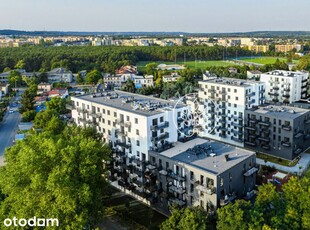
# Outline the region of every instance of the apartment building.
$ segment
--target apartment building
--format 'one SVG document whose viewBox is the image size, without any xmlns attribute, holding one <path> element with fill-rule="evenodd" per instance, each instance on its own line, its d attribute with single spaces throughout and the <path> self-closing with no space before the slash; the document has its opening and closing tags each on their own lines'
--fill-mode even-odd
<svg viewBox="0 0 310 230">
<path fill-rule="evenodd" d="M 268 106 L 261 106 L 246 110 L 245 117 L 245 146 L 253 151 L 262 152 L 275 156 L 291 160 L 296 157 L 310 146 L 310 112 L 309 110 L 296 107 L 270 105 Z"/>
<path fill-rule="evenodd" d="M 260 81 L 266 83 L 266 100 L 270 102 L 277 103 L 279 102 L 287 104 L 301 99 L 305 99 L 309 97 L 309 92 L 307 92 L 307 87 L 309 84 L 309 72 L 304 72 L 298 71 L 298 72 L 278 70 L 273 71 L 261 74 Z"/>
<path fill-rule="evenodd" d="M 260 75 L 263 73 L 257 70 L 248 70 L 247 73 L 247 79 L 252 80 L 258 80 L 260 79 Z"/>
<path fill-rule="evenodd" d="M 134 81 L 135 87 L 138 89 L 144 87 L 150 87 L 154 86 L 154 76 L 152 75 L 148 75 L 144 76 L 135 76 Z"/>
<path fill-rule="evenodd" d="M 52 70 L 48 72 L 47 71 L 48 82 L 51 83 L 60 82 L 64 82 L 71 83 L 72 81 L 73 76 L 71 71 L 68 71 L 64 68 L 56 68 Z"/>
<path fill-rule="evenodd" d="M 275 45 L 275 51 L 278 52 L 288 52 L 294 49 L 298 52 L 302 50 L 303 48 L 303 46 L 299 44 L 285 44 L 283 45 Z"/>
<path fill-rule="evenodd" d="M 200 138 L 196 138 L 185 143 L 177 142 L 174 147 L 160 153 L 150 152 L 149 166 L 146 175 L 151 174 L 152 178 L 147 178 L 146 187 L 143 189 L 147 191 L 148 196 L 155 198 L 160 207 L 167 209 L 169 205 L 176 204 L 180 206 L 200 206 L 208 211 L 212 213 L 219 207 L 227 204 L 237 198 L 245 198 L 250 199 L 254 193 L 253 191 L 255 183 L 255 172 L 258 170 L 255 167 L 256 157 L 254 152 L 238 148 L 221 143 Z"/>
<path fill-rule="evenodd" d="M 267 45 L 249 45 L 245 47 L 247 48 L 247 49 L 251 51 L 253 51 L 257 53 L 264 53 L 268 51 L 269 51 L 269 46 Z"/>
<path fill-rule="evenodd" d="M 198 95 L 200 106 L 200 110 L 203 111 L 203 118 L 200 119 L 199 123 L 203 126 L 201 131 L 199 134 L 202 136 L 234 145 L 242 147 L 244 146 L 244 134 L 243 125 L 245 110 L 261 104 L 265 103 L 265 84 L 261 82 L 227 78 L 210 78 L 210 79 L 198 82 L 200 89 Z"/>
<path fill-rule="evenodd" d="M 150 150 L 157 151 L 161 151 L 172 146 L 172 143 L 176 142 L 178 138 L 182 138 L 182 133 L 177 130 L 182 130 L 182 123 L 178 128 L 178 117 L 181 117 L 183 113 L 187 111 L 188 107 L 184 105 L 177 105 L 170 101 L 119 91 L 114 91 L 97 94 L 77 97 L 72 97 L 73 105 L 72 116 L 75 122 L 81 126 L 87 126 L 91 125 L 95 127 L 99 133 L 103 133 L 103 142 L 110 143 L 115 151 L 127 157 L 127 164 L 129 164 L 129 159 L 148 160 L 148 153 Z"/>
</svg>

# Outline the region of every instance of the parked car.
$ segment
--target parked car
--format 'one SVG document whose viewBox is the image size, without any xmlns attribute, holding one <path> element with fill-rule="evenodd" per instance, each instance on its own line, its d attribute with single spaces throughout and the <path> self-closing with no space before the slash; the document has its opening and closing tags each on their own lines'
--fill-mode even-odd
<svg viewBox="0 0 310 230">
<path fill-rule="evenodd" d="M 10 108 L 9 113 L 14 113 L 14 111 L 15 110 L 11 109 Z"/>
</svg>

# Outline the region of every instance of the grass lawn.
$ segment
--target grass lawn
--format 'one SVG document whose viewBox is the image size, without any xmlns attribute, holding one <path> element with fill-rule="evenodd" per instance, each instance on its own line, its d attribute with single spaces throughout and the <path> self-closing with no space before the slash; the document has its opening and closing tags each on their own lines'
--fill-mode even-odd
<svg viewBox="0 0 310 230">
<path fill-rule="evenodd" d="M 240 58 L 239 60 L 261 64 L 274 64 L 278 58 L 280 61 L 284 61 L 288 60 L 286 58 L 276 57 L 256 57 L 252 58 Z M 297 63 L 297 60 L 292 61 L 295 63 Z"/>
<path fill-rule="evenodd" d="M 291 161 L 284 159 L 276 157 L 261 153 L 256 153 L 257 158 L 261 158 L 260 159 L 268 161 L 274 163 L 285 166 L 291 167 L 295 166 L 298 162 L 299 161 Z"/>
<path fill-rule="evenodd" d="M 234 64 L 224 61 L 220 60 L 206 61 L 198 61 L 198 59 L 195 63 L 195 61 L 189 61 L 185 62 L 185 66 L 192 68 L 203 69 L 212 66 L 233 66 Z M 153 63 L 154 62 L 158 64 L 175 64 L 175 63 L 174 62 L 164 61 L 141 61 L 143 62 L 139 62 L 135 65 L 138 67 L 138 71 L 143 71 L 145 70 L 145 66 L 149 63 Z M 184 62 L 177 62 L 176 64 L 183 65 L 184 65 Z"/>
<path fill-rule="evenodd" d="M 146 205 L 142 203 L 127 195 L 117 192 L 119 193 L 114 193 L 112 197 L 107 200 L 105 206 L 109 208 L 109 214 L 110 212 L 112 217 L 116 217 L 119 221 L 129 229 L 159 229 L 160 224 L 167 219 L 167 217 L 157 212 Z"/>
</svg>

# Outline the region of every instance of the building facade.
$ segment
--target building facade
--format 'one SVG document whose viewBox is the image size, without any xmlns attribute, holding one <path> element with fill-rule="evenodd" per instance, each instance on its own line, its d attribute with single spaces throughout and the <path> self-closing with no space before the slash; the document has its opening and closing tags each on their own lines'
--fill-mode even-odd
<svg viewBox="0 0 310 230">
<path fill-rule="evenodd" d="M 270 106 L 257 107 L 245 111 L 245 147 L 254 150 L 252 151 L 263 152 L 275 156 L 291 160 L 296 157 L 310 146 L 310 110 L 295 107 L 268 105 Z"/>
<path fill-rule="evenodd" d="M 308 98 L 309 94 L 307 88 L 309 84 L 309 73 L 305 72 L 297 71 L 299 72 L 288 71 L 277 70 L 261 74 L 260 81 L 266 83 L 266 100 L 273 103 L 283 103 L 287 104 L 304 99 Z"/>
<path fill-rule="evenodd" d="M 200 81 L 199 84 L 200 89 L 198 95 L 200 106 L 200 110 L 203 111 L 204 116 L 200 119 L 200 123 L 203 127 L 199 135 L 209 138 L 242 147 L 244 146 L 244 134 L 243 125 L 245 110 L 264 103 L 265 99 L 264 95 L 265 91 L 265 84 L 261 82 L 240 80 L 239 79 L 221 78 L 211 78 L 208 80 Z"/>
<path fill-rule="evenodd" d="M 73 76 L 71 71 L 68 71 L 64 68 L 56 68 L 52 70 L 48 72 L 47 71 L 48 82 L 51 83 L 60 82 L 64 82 L 71 83 L 72 82 L 72 78 Z"/>
</svg>

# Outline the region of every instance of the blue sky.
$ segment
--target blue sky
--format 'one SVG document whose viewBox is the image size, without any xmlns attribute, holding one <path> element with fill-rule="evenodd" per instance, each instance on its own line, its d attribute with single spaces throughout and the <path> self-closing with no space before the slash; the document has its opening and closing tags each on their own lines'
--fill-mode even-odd
<svg viewBox="0 0 310 230">
<path fill-rule="evenodd" d="M 66 0 L 8 0 L 1 3 L 0 24 L 0 29 L 41 30 L 80 31 L 172 31 L 195 32 L 227 32 L 267 30 L 306 30 L 310 31 L 310 18 L 307 11 L 310 9 L 310 0 L 216 0 L 212 1 L 208 0 L 152 0 Z"/>
</svg>

